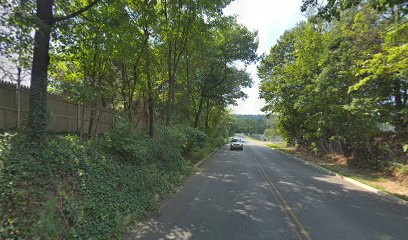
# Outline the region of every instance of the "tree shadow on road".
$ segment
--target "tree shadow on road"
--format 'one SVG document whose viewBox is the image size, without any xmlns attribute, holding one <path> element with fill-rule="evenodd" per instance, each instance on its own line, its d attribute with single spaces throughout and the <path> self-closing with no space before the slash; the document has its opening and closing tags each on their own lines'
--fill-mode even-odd
<svg viewBox="0 0 408 240">
<path fill-rule="evenodd" d="M 296 227 L 277 198 L 277 193 L 271 190 L 271 186 L 260 173 L 259 169 L 255 163 L 253 157 L 259 158 L 263 167 L 281 195 L 299 219 L 313 239 L 402 239 L 408 235 L 407 228 L 402 226 L 408 226 L 408 208 L 386 199 L 378 199 L 377 195 L 346 183 L 331 175 L 317 170 L 298 162 L 294 165 L 283 161 L 288 161 L 287 156 L 277 152 L 263 159 L 261 155 L 252 156 L 249 151 L 237 152 L 231 152 L 223 148 L 211 159 L 200 172 L 190 178 L 176 196 L 165 203 L 160 209 L 160 213 L 134 225 L 126 235 L 124 239 L 298 239 Z M 278 159 L 286 159 L 278 164 Z M 257 150 L 255 146 L 253 153 Z"/>
</svg>

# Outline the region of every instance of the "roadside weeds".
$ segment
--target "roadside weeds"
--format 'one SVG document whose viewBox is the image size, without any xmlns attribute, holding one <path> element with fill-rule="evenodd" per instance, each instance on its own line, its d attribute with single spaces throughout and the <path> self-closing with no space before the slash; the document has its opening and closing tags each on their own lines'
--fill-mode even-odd
<svg viewBox="0 0 408 240">
<path fill-rule="evenodd" d="M 195 164 L 195 167 L 198 167 L 203 163 L 217 151 L 221 148 L 219 147 L 215 148 L 214 150 L 201 160 Z"/>
</svg>

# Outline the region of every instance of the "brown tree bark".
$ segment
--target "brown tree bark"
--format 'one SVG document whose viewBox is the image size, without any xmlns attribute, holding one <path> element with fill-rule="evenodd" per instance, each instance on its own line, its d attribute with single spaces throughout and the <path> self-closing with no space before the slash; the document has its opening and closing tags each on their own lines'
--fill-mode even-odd
<svg viewBox="0 0 408 240">
<path fill-rule="evenodd" d="M 195 119 L 194 126 L 196 128 L 198 128 L 199 124 L 199 122 L 201 115 L 203 107 L 204 97 L 202 96 L 200 96 L 198 109 L 195 115 Z"/>
<path fill-rule="evenodd" d="M 169 81 L 168 79 L 169 87 L 168 92 L 166 120 L 166 125 L 169 125 L 172 114 L 174 99 L 175 79 L 175 75 L 173 72 L 172 56 L 173 46 L 172 41 L 170 41 L 168 45 L 168 75 Z"/>
<path fill-rule="evenodd" d="M 395 102 L 395 113 L 394 122 L 398 136 L 402 136 L 406 135 L 408 126 L 407 127 L 408 122 L 404 113 L 403 114 L 403 109 L 407 106 L 404 104 L 402 91 L 401 87 L 401 83 L 400 79 L 396 78 L 394 81 L 393 87 Z"/>
<path fill-rule="evenodd" d="M 206 130 L 209 129 L 209 117 L 211 108 L 210 104 L 210 101 L 211 100 L 207 99 L 206 108 L 205 123 L 205 128 Z"/>
<path fill-rule="evenodd" d="M 65 16 L 54 17 L 53 10 L 54 0 L 36 0 L 36 14 L 39 21 L 37 28 L 35 32 L 34 43 L 33 61 L 31 73 L 30 100 L 29 112 L 28 131 L 31 141 L 38 143 L 42 141 L 45 132 L 48 125 L 47 96 L 48 76 L 48 70 L 50 57 L 49 56 L 50 37 L 52 28 L 55 22 L 62 21 L 75 17 L 91 8 L 93 6 L 101 0 L 95 0 L 85 7 L 75 12 Z"/>
<path fill-rule="evenodd" d="M 39 24 L 37 30 L 35 31 L 33 61 L 31 75 L 30 98 L 28 130 L 31 140 L 37 142 L 41 141 L 46 130 L 48 123 L 47 100 L 48 73 L 49 59 L 49 46 L 51 30 L 53 23 L 53 12 L 52 14 L 53 1 L 47 0 L 37 0 L 37 16 L 39 20 Z"/>
<path fill-rule="evenodd" d="M 148 71 L 148 83 L 147 81 L 148 89 L 148 103 L 149 121 L 149 136 L 152 137 L 154 136 L 154 117 L 155 119 L 154 112 L 154 106 L 153 89 L 153 85 L 150 74 Z"/>
<path fill-rule="evenodd" d="M 90 121 L 88 131 L 88 136 L 91 136 L 89 137 L 94 138 L 97 134 L 97 126 L 99 119 L 99 111 L 97 103 L 95 101 L 91 104 Z"/>
</svg>

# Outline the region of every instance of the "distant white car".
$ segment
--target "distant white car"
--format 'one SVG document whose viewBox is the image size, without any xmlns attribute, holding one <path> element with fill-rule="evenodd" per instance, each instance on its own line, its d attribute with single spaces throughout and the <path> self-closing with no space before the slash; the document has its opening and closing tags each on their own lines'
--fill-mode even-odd
<svg viewBox="0 0 408 240">
<path fill-rule="evenodd" d="M 234 138 L 232 140 L 231 138 L 230 145 L 230 150 L 239 149 L 239 150 L 243 150 L 243 143 L 240 139 Z"/>
</svg>

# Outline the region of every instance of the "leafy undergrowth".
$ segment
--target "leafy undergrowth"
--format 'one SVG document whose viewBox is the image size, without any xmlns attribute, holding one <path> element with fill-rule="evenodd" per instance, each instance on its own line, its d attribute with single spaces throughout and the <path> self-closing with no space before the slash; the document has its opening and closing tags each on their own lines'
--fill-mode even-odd
<svg viewBox="0 0 408 240">
<path fill-rule="evenodd" d="M 321 166 L 339 174 L 349 177 L 373 187 L 403 199 L 408 200 L 408 171 L 405 171 L 405 166 L 395 165 L 391 172 L 395 173 L 390 175 L 390 171 L 382 172 L 377 171 L 367 168 L 362 168 L 354 167 L 348 164 L 346 158 L 336 155 L 328 155 L 321 157 L 317 157 L 299 150 L 294 147 L 287 146 L 284 142 L 280 142 L 278 143 L 267 143 L 268 147 L 285 152 Z"/>
<path fill-rule="evenodd" d="M 226 140 L 224 137 L 218 136 L 219 137 L 215 137 L 209 138 L 208 142 L 201 148 L 195 150 L 184 156 L 187 159 L 194 164 L 195 164 L 202 160 L 203 159 L 215 150 L 220 147 L 226 144 Z"/>
<path fill-rule="evenodd" d="M 136 133 L 130 124 L 123 123 L 114 128 L 105 136 L 95 140 L 83 139 L 75 135 L 50 135 L 42 146 L 32 147 L 20 133 L 0 133 L 0 210 L 1 216 L 0 239 L 119 239 L 124 233 L 127 225 L 134 220 L 144 216 L 146 212 L 157 208 L 160 199 L 174 193 L 183 182 L 184 178 L 195 170 L 190 162 L 183 159 L 182 154 L 189 147 L 195 145 L 192 139 L 173 141 L 180 138 L 164 133 L 157 140 Z M 197 138 L 203 140 L 203 135 L 196 132 Z"/>
</svg>

